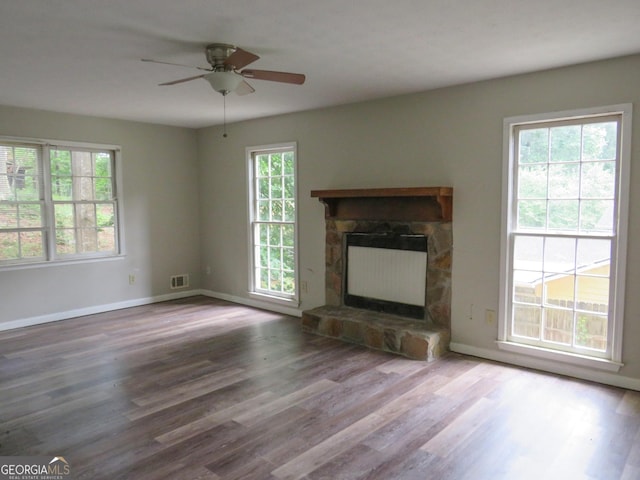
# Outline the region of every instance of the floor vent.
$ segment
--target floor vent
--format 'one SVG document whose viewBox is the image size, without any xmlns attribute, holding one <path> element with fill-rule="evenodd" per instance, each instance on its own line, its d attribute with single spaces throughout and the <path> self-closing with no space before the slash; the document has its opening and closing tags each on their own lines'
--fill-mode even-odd
<svg viewBox="0 0 640 480">
<path fill-rule="evenodd" d="M 189 275 L 187 274 L 183 274 L 181 275 L 176 275 L 171 277 L 171 283 L 170 281 L 171 289 L 173 289 L 184 288 L 189 286 Z"/>
</svg>

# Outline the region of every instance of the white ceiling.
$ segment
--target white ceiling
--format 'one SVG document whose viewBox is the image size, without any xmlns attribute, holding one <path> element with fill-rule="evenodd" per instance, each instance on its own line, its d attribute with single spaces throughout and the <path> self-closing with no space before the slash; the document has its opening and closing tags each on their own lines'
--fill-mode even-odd
<svg viewBox="0 0 640 480">
<path fill-rule="evenodd" d="M 262 57 L 251 68 L 305 73 L 308 81 L 301 86 L 254 80 L 249 81 L 257 92 L 246 96 L 229 95 L 226 100 L 228 122 L 393 96 L 451 85 L 631 54 L 640 52 L 640 0 L 330 0 L 0 0 L 0 104 L 191 127 L 221 124 L 223 120 L 223 99 L 204 79 L 162 88 L 156 84 L 199 74 L 198 70 L 140 62 L 142 58 L 207 67 L 203 47 L 212 42 L 232 43 Z"/>
</svg>

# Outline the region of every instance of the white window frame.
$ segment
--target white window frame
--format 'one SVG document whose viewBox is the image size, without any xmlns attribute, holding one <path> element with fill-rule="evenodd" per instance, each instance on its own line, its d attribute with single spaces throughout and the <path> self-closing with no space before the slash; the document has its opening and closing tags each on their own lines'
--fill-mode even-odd
<svg viewBox="0 0 640 480">
<path fill-rule="evenodd" d="M 0 142 L 21 145 L 38 149 L 42 194 L 43 211 L 42 216 L 43 224 L 42 229 L 44 236 L 44 258 L 28 259 L 30 258 L 0 261 L 0 271 L 33 268 L 38 268 L 63 264 L 92 262 L 117 259 L 125 257 L 124 242 L 124 229 L 122 191 L 121 147 L 117 145 L 43 139 L 20 137 L 0 136 Z M 49 152 L 56 149 L 64 149 L 90 151 L 107 151 L 112 153 L 113 200 L 115 208 L 115 252 L 92 252 L 60 255 L 56 253 L 56 238 L 54 214 L 54 203 L 52 193 Z"/>
<path fill-rule="evenodd" d="M 631 134 L 632 104 L 620 104 L 616 105 L 533 115 L 528 115 L 505 118 L 503 124 L 503 147 L 501 253 L 498 346 L 501 350 L 577 366 L 616 372 L 622 367 L 622 349 L 627 239 L 629 203 L 629 177 L 631 158 Z M 612 239 L 613 244 L 611 262 L 612 295 L 609 304 L 609 320 L 612 324 L 609 330 L 610 344 L 605 358 L 558 350 L 516 342 L 509 338 L 513 272 L 513 239 L 516 222 L 514 179 L 516 162 L 514 129 L 519 126 L 612 115 L 619 115 L 621 119 L 619 134 L 619 163 L 617 171 L 614 222 L 618 224 Z"/>
<path fill-rule="evenodd" d="M 248 289 L 250 297 L 289 306 L 299 306 L 300 291 L 299 284 L 299 275 L 298 212 L 298 155 L 296 142 L 285 142 L 283 143 L 246 147 L 246 156 L 248 187 L 248 227 L 249 271 L 248 275 L 249 281 Z M 291 295 L 280 294 L 259 288 L 259 282 L 256 278 L 257 265 L 256 260 L 257 250 L 256 252 L 255 226 L 258 221 L 257 216 L 257 190 L 255 166 L 254 158 L 259 154 L 278 153 L 277 152 L 293 151 L 294 158 L 295 206 L 295 214 L 293 223 L 294 231 L 294 262 L 295 266 L 294 277 L 295 293 Z"/>
</svg>

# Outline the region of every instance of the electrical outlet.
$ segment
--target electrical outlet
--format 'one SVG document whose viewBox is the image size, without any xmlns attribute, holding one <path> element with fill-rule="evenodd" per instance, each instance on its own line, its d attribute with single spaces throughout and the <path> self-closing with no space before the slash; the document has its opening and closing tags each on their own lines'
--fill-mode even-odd
<svg viewBox="0 0 640 480">
<path fill-rule="evenodd" d="M 134 285 L 136 279 L 135 274 L 129 274 L 129 285 Z"/>
<path fill-rule="evenodd" d="M 487 309 L 485 312 L 485 320 L 488 325 L 492 325 L 496 323 L 496 311 L 491 309 Z"/>
<path fill-rule="evenodd" d="M 208 264 L 206 267 L 206 275 L 210 275 L 211 273 L 211 268 Z"/>
<path fill-rule="evenodd" d="M 300 287 L 301 293 L 308 293 L 308 285 L 307 281 L 301 281 L 300 283 Z"/>
</svg>

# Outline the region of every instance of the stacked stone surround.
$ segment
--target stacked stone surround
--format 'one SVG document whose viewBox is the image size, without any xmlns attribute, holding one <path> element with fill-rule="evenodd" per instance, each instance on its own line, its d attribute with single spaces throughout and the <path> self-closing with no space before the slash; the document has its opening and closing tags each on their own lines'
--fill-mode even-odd
<svg viewBox="0 0 640 480">
<path fill-rule="evenodd" d="M 325 305 L 302 313 L 302 327 L 304 331 L 366 346 L 372 348 L 402 355 L 410 358 L 429 361 L 435 359 L 447 350 L 450 339 L 451 304 L 452 225 L 450 211 L 442 218 L 427 218 L 420 221 L 366 218 L 346 218 L 342 215 L 332 215 L 328 209 L 325 221 Z M 423 235 L 427 237 L 426 307 L 425 318 L 421 320 L 411 319 L 348 307 L 343 305 L 344 283 L 344 253 L 345 235 L 351 233 L 394 233 Z"/>
<path fill-rule="evenodd" d="M 427 239 L 426 306 L 427 314 L 426 322 L 450 330 L 451 277 L 452 239 L 451 223 L 429 222 L 391 222 L 368 220 L 340 220 L 326 219 L 325 268 L 325 301 L 328 306 L 339 306 L 343 304 L 344 281 L 343 243 L 345 233 L 373 233 L 398 232 L 419 235 L 425 235 Z"/>
</svg>

